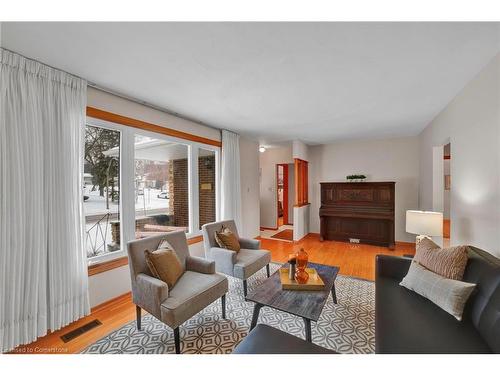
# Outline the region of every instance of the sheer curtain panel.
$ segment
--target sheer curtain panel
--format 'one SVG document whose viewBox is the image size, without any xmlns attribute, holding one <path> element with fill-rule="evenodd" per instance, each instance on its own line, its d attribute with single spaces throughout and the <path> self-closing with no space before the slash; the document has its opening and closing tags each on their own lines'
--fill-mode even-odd
<svg viewBox="0 0 500 375">
<path fill-rule="evenodd" d="M 244 231 L 241 224 L 241 194 L 240 171 L 239 135 L 223 129 L 222 134 L 222 151 L 221 174 L 221 216 L 222 220 L 233 219 L 240 231 Z"/>
<path fill-rule="evenodd" d="M 86 81 L 0 48 L 0 348 L 3 353 L 21 344 L 28 343 L 47 333 L 47 329 L 56 330 L 89 313 L 87 264 L 84 251 L 83 186 L 82 178 L 83 160 L 83 142 L 86 101 Z"/>
</svg>

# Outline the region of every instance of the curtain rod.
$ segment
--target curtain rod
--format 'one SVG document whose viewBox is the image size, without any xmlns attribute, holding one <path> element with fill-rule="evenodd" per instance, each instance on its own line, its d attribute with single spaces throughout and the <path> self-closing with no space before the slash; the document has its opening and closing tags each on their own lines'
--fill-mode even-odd
<svg viewBox="0 0 500 375">
<path fill-rule="evenodd" d="M 215 130 L 221 131 L 222 129 L 212 125 L 210 125 L 201 121 L 168 109 L 163 107 L 157 106 L 148 102 L 138 99 L 105 87 L 77 75 L 56 67 L 40 61 L 40 60 L 28 57 L 17 52 L 4 47 L 0 47 L 2 49 L 7 51 L 21 56 L 26 59 L 34 61 L 38 63 L 46 66 L 53 69 L 61 71 L 67 74 L 72 76 L 86 81 L 88 86 L 93 88 L 110 94 L 121 98 L 127 100 L 134 102 L 170 115 L 172 115 L 191 122 L 214 129 Z"/>
</svg>

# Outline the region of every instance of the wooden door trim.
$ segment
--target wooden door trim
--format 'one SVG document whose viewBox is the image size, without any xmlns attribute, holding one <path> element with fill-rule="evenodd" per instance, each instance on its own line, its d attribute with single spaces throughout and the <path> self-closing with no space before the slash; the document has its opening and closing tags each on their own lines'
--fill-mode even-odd
<svg viewBox="0 0 500 375">
<path fill-rule="evenodd" d="M 294 158 L 294 169 L 295 173 L 294 177 L 295 181 L 295 198 L 294 207 L 300 207 L 309 204 L 308 195 L 308 161 L 303 160 L 298 158 Z"/>
<path fill-rule="evenodd" d="M 283 168 L 283 224 L 288 225 L 289 225 L 289 198 L 288 194 L 289 190 L 289 185 L 288 181 L 289 177 L 288 164 L 282 164 Z"/>
<path fill-rule="evenodd" d="M 277 213 L 276 228 L 279 228 L 279 194 L 278 190 L 279 184 L 278 185 L 279 175 L 279 166 L 283 167 L 283 207 L 283 225 L 289 225 L 288 208 L 289 207 L 288 200 L 288 164 L 284 163 L 276 164 L 276 196 L 277 200 L 276 207 Z"/>
</svg>

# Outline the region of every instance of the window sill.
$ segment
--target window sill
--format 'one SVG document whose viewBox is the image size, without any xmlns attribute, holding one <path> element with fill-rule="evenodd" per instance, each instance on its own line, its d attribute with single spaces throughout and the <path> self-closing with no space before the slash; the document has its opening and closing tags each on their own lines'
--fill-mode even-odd
<svg viewBox="0 0 500 375">
<path fill-rule="evenodd" d="M 124 266 L 128 264 L 128 258 L 127 256 L 123 256 L 118 258 L 89 265 L 88 268 L 88 276 L 92 276 L 101 273 L 120 267 Z"/>
<path fill-rule="evenodd" d="M 95 275 L 112 270 L 113 269 L 128 265 L 128 256 L 122 256 L 109 260 L 105 260 L 88 265 L 88 276 L 92 276 Z M 202 235 L 196 235 L 187 239 L 188 245 L 190 245 L 204 241 Z"/>
</svg>

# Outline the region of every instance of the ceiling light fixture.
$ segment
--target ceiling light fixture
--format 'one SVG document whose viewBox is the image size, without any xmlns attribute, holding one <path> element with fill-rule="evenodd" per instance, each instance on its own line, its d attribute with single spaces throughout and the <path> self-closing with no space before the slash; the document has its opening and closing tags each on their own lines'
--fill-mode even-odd
<svg viewBox="0 0 500 375">
<path fill-rule="evenodd" d="M 259 152 L 263 153 L 264 151 L 265 153 L 266 149 L 264 146 L 260 146 L 259 148 Z"/>
</svg>

